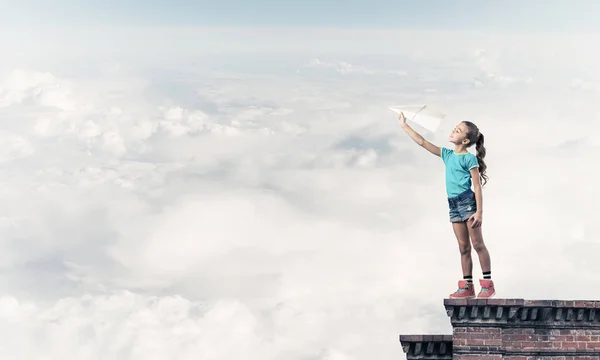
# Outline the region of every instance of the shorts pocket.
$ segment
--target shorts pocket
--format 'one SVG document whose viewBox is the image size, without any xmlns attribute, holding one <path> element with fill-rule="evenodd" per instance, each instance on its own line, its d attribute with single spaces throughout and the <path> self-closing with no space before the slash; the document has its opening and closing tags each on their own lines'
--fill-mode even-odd
<svg viewBox="0 0 600 360">
<path fill-rule="evenodd" d="M 459 207 L 461 211 L 468 212 L 474 212 L 477 210 L 477 206 L 476 201 L 474 196 L 469 198 L 465 199 L 460 202 Z"/>
</svg>

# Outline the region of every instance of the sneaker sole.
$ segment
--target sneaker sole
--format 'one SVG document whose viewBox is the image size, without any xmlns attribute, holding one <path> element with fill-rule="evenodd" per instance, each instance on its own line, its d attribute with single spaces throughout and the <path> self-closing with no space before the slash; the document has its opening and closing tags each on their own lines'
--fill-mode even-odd
<svg viewBox="0 0 600 360">
<path fill-rule="evenodd" d="M 496 295 L 495 291 L 492 295 L 485 297 L 476 297 L 479 299 L 487 299 L 492 298 Z"/>
<path fill-rule="evenodd" d="M 481 299 L 486 299 L 493 298 L 496 294 L 496 292 L 495 292 L 491 295 L 487 297 L 472 296 L 462 297 L 454 297 L 450 296 L 447 298 L 454 299 L 476 299 L 474 298 Z"/>
</svg>

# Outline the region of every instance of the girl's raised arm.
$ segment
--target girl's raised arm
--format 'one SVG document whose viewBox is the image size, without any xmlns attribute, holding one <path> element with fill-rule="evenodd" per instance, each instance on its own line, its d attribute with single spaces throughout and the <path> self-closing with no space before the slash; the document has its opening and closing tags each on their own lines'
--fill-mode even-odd
<svg viewBox="0 0 600 360">
<path fill-rule="evenodd" d="M 427 150 L 433 154 L 437 156 L 441 156 L 441 148 L 437 146 L 432 144 L 426 140 L 418 133 L 414 130 L 406 123 L 406 119 L 403 113 L 400 113 L 399 117 L 401 124 L 401 126 L 410 137 L 419 145 Z"/>
</svg>

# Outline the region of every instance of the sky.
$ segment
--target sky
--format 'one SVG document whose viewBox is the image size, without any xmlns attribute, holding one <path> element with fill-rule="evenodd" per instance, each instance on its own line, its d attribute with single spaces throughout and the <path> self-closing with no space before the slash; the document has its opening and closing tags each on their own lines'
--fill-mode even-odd
<svg viewBox="0 0 600 360">
<path fill-rule="evenodd" d="M 447 29 L 513 31 L 588 31 L 600 29 L 594 17 L 600 9 L 600 4 L 595 0 L 557 1 L 531 0 L 525 2 L 516 0 L 500 1 L 485 1 L 464 0 L 448 1 L 440 0 L 418 1 L 401 0 L 359 1 L 324 0 L 289 1 L 263 0 L 248 1 L 242 0 L 171 0 L 121 0 L 94 1 L 61 0 L 50 2 L 35 0 L 10 1 L 2 0 L 4 21 L 14 23 L 40 23 L 56 26 L 74 25 L 89 26 L 108 24 L 122 26 L 138 25 L 201 26 L 299 26 L 373 28 L 390 28 Z"/>
<path fill-rule="evenodd" d="M 549 27 L 557 18 L 550 15 L 534 30 L 522 19 L 517 28 L 494 17 L 494 28 L 469 21 L 470 31 L 439 22 L 399 27 L 348 18 L 335 26 L 300 21 L 300 12 L 292 23 L 281 24 L 282 7 L 253 14 L 259 5 L 226 21 L 205 14 L 222 14 L 217 5 L 196 5 L 195 11 L 171 10 L 159 2 L 122 2 L 118 17 L 107 16 L 106 4 L 65 2 L 61 8 L 31 2 L 1 3 L 10 18 L 0 36 L 0 202 L 0 287 L 0 356 L 12 359 L 236 359 L 346 360 L 403 358 L 399 334 L 450 334 L 452 329 L 442 304 L 462 276 L 457 243 L 448 219 L 443 162 L 417 146 L 401 129 L 390 105 L 425 102 L 448 114 L 435 133 L 416 127 L 430 142 L 447 147 L 450 130 L 461 120 L 474 121 L 485 135 L 489 181 L 484 190 L 483 234 L 492 258 L 492 274 L 500 298 L 549 299 L 599 299 L 600 239 L 597 157 L 599 124 L 600 54 L 587 7 L 563 19 L 579 18 L 579 30 Z M 488 9 L 466 7 L 466 1 L 453 11 L 478 20 Z M 35 9 L 39 22 L 23 22 L 25 8 Z M 431 9 L 410 7 L 415 18 L 429 18 Z M 536 11 L 531 4 L 518 12 L 524 20 Z M 474 279 L 482 276 L 474 253 Z"/>
</svg>

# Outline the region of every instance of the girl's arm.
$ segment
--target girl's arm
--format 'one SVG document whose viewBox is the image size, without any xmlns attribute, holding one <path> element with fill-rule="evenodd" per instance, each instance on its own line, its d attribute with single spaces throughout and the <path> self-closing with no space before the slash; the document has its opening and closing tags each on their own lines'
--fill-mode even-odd
<svg viewBox="0 0 600 360">
<path fill-rule="evenodd" d="M 441 156 L 441 148 L 437 146 L 432 144 L 426 140 L 418 133 L 414 130 L 406 123 L 406 119 L 402 113 L 398 116 L 401 122 L 401 126 L 408 135 L 419 145 L 427 150 L 433 154 L 437 156 Z"/>
<path fill-rule="evenodd" d="M 471 216 L 469 220 L 473 221 L 471 225 L 472 229 L 476 227 L 481 226 L 482 222 L 483 207 L 482 190 L 480 179 L 480 173 L 478 167 L 473 167 L 470 171 L 472 179 L 477 209 L 475 214 Z"/>
</svg>

